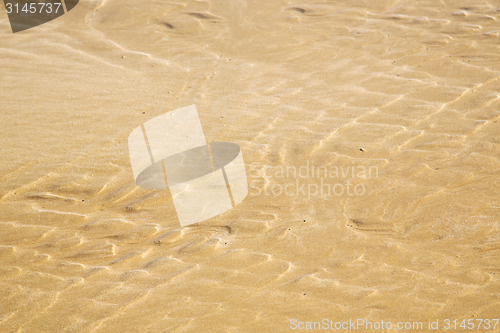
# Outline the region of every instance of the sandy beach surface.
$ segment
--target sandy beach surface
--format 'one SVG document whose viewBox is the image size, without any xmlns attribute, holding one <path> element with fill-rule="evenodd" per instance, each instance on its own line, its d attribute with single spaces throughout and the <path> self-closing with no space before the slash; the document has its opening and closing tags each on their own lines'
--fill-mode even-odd
<svg viewBox="0 0 500 333">
<path fill-rule="evenodd" d="M 447 332 L 500 332 L 500 323 L 493 329 L 478 328 L 476 319 L 500 318 L 500 3 L 495 1 L 429 0 L 417 1 L 375 0 L 334 1 L 250 0 L 167 1 L 153 0 L 82 0 L 71 12 L 43 25 L 13 34 L 4 7 L 0 4 L 0 332 L 293 332 L 292 318 L 299 322 L 364 320 L 374 322 L 423 322 L 423 330 L 399 330 L 407 332 L 429 332 L 428 322 L 438 320 L 442 333 L 445 320 L 474 320 L 474 330 L 451 327 Z M 239 144 L 245 161 L 250 193 L 236 208 L 203 222 L 181 228 L 169 191 L 143 189 L 134 184 L 126 139 L 133 129 L 157 115 L 196 103 L 207 141 L 227 141 Z M 397 330 L 360 328 L 358 332 L 391 332 Z"/>
</svg>

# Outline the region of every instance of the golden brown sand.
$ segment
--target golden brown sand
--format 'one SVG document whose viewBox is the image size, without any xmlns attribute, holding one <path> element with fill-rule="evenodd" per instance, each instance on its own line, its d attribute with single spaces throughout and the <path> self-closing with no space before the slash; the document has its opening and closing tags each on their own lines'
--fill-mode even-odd
<svg viewBox="0 0 500 333">
<path fill-rule="evenodd" d="M 500 309 L 500 116 L 500 3 L 491 1 L 395 1 L 385 0 L 347 1 L 235 0 L 231 1 L 83 0 L 73 11 L 47 24 L 13 35 L 5 13 L 0 11 L 0 145 L 0 332 L 288 332 L 292 318 L 302 321 L 364 319 L 375 321 L 418 321 L 499 317 Z M 189 104 L 197 104 L 207 141 L 233 141 L 241 146 L 251 185 L 249 197 L 232 211 L 198 224 L 180 229 L 169 192 L 144 190 L 134 185 L 126 139 L 133 129 L 152 117 Z M 344 183 L 347 179 L 280 177 L 279 168 L 307 166 L 377 168 L 377 176 L 346 178 L 365 189 L 364 195 L 263 194 L 299 180 L 304 183 Z"/>
</svg>

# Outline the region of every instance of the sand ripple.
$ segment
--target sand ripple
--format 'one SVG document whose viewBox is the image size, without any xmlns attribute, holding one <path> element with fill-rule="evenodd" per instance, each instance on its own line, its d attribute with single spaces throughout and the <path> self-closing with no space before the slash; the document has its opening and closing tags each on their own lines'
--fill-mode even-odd
<svg viewBox="0 0 500 333">
<path fill-rule="evenodd" d="M 372 320 L 425 321 L 431 318 L 499 318 L 500 196 L 499 112 L 500 106 L 499 11 L 493 2 L 435 1 L 352 1 L 348 2 L 274 1 L 176 1 L 88 0 L 58 20 L 22 33 L 11 35 L 6 17 L 0 19 L 2 143 L 0 170 L 0 332 L 84 332 L 136 331 L 201 332 L 286 332 L 290 317 L 302 320 L 365 318 Z M 262 171 L 308 163 L 327 167 L 377 166 L 377 177 L 351 180 L 367 189 L 363 196 L 251 195 L 236 209 L 198 225 L 180 229 L 169 191 L 149 191 L 134 186 L 128 159 L 126 136 L 139 124 L 163 112 L 196 102 L 208 140 L 239 142 L 259 190 L 266 191 L 296 181 Z"/>
</svg>

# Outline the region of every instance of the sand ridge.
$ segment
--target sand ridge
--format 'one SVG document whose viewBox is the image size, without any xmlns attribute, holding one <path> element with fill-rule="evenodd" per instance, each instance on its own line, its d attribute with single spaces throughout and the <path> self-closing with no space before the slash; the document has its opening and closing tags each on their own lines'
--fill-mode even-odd
<svg viewBox="0 0 500 333">
<path fill-rule="evenodd" d="M 12 35 L 6 16 L 0 16 L 0 106 L 2 117 L 0 179 L 0 332 L 109 332 L 113 331 L 224 332 L 286 332 L 291 318 L 302 320 L 363 318 L 388 321 L 442 319 L 499 318 L 499 197 L 500 69 L 498 36 L 499 7 L 492 1 L 375 1 L 328 2 L 302 1 L 152 1 L 82 1 L 71 12 L 45 25 Z M 207 140 L 239 143 L 246 163 L 261 171 L 267 167 L 314 165 L 378 167 L 377 178 L 349 178 L 353 185 L 362 184 L 364 195 L 272 195 L 272 191 L 297 182 L 290 177 L 249 176 L 250 192 L 267 190 L 271 195 L 251 195 L 235 209 L 200 224 L 180 229 L 169 192 L 144 190 L 134 185 L 127 148 L 127 134 L 143 122 L 165 112 L 196 103 Z M 324 179 L 332 186 L 348 179 Z M 302 179 L 304 185 L 318 184 L 317 179 Z"/>
</svg>

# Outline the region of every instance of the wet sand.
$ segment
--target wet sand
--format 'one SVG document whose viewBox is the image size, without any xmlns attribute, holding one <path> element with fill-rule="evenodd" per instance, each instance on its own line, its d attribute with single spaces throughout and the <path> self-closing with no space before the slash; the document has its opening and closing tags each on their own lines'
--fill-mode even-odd
<svg viewBox="0 0 500 333">
<path fill-rule="evenodd" d="M 302 321 L 363 319 L 374 321 L 418 321 L 500 317 L 500 146 L 500 4 L 492 1 L 273 1 L 105 1 L 83 1 L 66 15 L 34 29 L 12 34 L 6 14 L 0 14 L 0 101 L 1 120 L 0 205 L 0 332 L 161 332 L 287 332 L 292 318 Z M 251 194 L 233 210 L 199 224 L 180 228 L 169 191 L 143 190 L 134 184 L 126 140 L 131 131 L 149 118 L 196 103 L 207 140 L 239 143 L 247 168 Z M 353 176 L 321 177 L 278 174 L 281 169 L 313 165 L 328 168 L 376 168 L 377 172 L 369 177 Z M 346 184 L 358 185 L 358 194 L 317 195 L 309 185 Z M 292 186 L 306 183 L 307 194 Z"/>
</svg>

